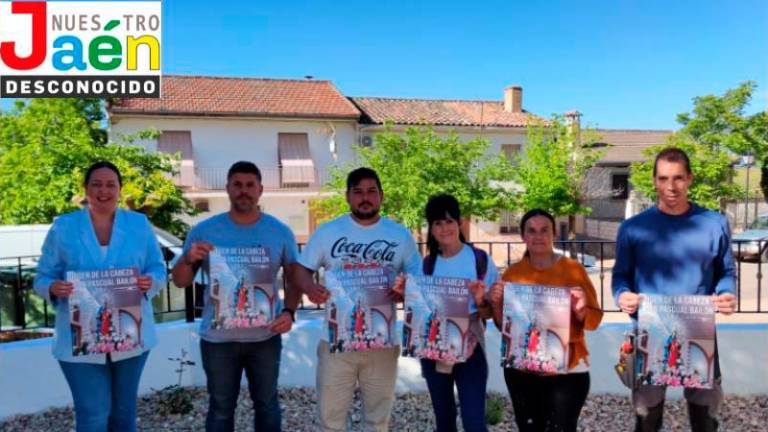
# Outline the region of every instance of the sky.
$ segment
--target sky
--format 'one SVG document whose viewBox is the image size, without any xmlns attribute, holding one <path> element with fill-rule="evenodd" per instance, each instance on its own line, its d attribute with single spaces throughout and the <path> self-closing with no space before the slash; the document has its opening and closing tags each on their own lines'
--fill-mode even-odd
<svg viewBox="0 0 768 432">
<path fill-rule="evenodd" d="M 747 80 L 757 81 L 758 89 L 749 111 L 766 109 L 768 101 L 768 3 L 764 0 L 712 1 L 603 0 L 561 1 L 375 1 L 235 1 L 163 0 L 163 73 L 300 79 L 307 75 L 332 81 L 344 95 L 455 99 L 501 100 L 504 88 L 515 83 L 524 87 L 523 108 L 542 117 L 575 109 L 583 113 L 583 122 L 601 128 L 676 129 L 676 114 L 691 110 L 693 96 L 721 93 Z"/>
</svg>

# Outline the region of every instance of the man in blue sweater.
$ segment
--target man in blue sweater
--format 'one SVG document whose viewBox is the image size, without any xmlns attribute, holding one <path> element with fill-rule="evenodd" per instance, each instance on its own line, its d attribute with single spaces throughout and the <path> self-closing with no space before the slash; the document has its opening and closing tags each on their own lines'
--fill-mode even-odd
<svg viewBox="0 0 768 432">
<path fill-rule="evenodd" d="M 667 148 L 658 154 L 655 161 L 653 176 L 658 199 L 657 205 L 625 221 L 619 229 L 616 248 L 616 260 L 613 272 L 612 285 L 614 297 L 621 309 L 635 318 L 640 300 L 639 294 L 646 293 L 669 295 L 709 295 L 718 312 L 726 314 L 733 313 L 736 305 L 735 286 L 735 268 L 730 246 L 730 233 L 727 219 L 718 213 L 708 210 L 688 201 L 688 190 L 693 180 L 689 159 L 681 149 Z M 716 418 L 723 396 L 716 348 L 715 359 L 715 381 L 712 389 L 686 389 L 684 394 L 687 401 L 692 431 L 716 431 L 718 424 Z M 631 394 L 636 414 L 636 432 L 657 431 L 661 429 L 666 387 L 642 385 Z"/>
</svg>

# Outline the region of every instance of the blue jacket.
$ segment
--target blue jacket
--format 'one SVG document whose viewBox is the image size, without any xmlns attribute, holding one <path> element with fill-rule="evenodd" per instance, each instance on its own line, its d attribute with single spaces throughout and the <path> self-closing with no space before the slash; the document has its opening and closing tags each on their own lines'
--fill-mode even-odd
<svg viewBox="0 0 768 432">
<path fill-rule="evenodd" d="M 104 259 L 94 230 L 88 209 L 84 209 L 62 215 L 55 220 L 44 242 L 34 284 L 34 290 L 54 306 L 56 314 L 56 335 L 53 348 L 54 357 L 62 361 L 96 363 L 106 363 L 106 354 L 79 357 L 72 356 L 72 340 L 67 299 L 51 299 L 49 288 L 55 280 L 64 280 L 67 271 L 99 270 L 113 268 L 137 267 L 141 275 L 152 276 L 154 286 L 146 294 L 142 306 L 142 323 L 141 328 L 144 350 L 148 350 L 157 344 L 151 299 L 166 283 L 167 276 L 166 267 L 155 235 L 146 217 L 138 213 L 117 208 L 109 246 Z M 113 362 L 138 355 L 142 351 L 112 354 Z"/>
</svg>

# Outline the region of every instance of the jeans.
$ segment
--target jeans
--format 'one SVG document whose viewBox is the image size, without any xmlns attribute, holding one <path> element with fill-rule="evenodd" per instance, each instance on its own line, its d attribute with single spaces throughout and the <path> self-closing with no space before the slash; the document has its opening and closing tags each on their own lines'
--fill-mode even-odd
<svg viewBox="0 0 768 432">
<path fill-rule="evenodd" d="M 478 345 L 468 360 L 454 365 L 451 373 L 443 373 L 436 371 L 436 361 L 421 359 L 422 374 L 426 380 L 436 419 L 437 432 L 453 432 L 457 431 L 456 419 L 457 411 L 454 393 L 454 383 L 457 387 L 463 428 L 467 432 L 483 432 L 487 431 L 485 419 L 485 403 L 488 372 L 488 365 L 482 348 Z"/>
<path fill-rule="evenodd" d="M 203 367 L 207 377 L 207 388 L 209 395 L 209 407 L 206 419 L 206 432 L 234 431 L 235 411 L 240 390 L 243 370 L 245 370 L 254 411 L 254 432 L 281 431 L 281 414 L 277 390 L 282 342 L 281 335 L 276 335 L 269 339 L 261 342 L 232 342 L 214 343 L 201 340 L 201 351 Z"/>
<path fill-rule="evenodd" d="M 544 376 L 519 371 L 512 368 L 505 368 L 504 374 L 507 387 L 512 401 L 516 422 L 521 432 L 576 432 L 578 419 L 588 393 L 590 384 L 590 377 L 588 372 L 572 373 L 562 375 Z"/>
<path fill-rule="evenodd" d="M 59 361 L 60 366 L 69 385 L 73 399 L 77 432 L 102 432 L 106 431 L 129 432 L 136 430 L 137 391 L 141 375 L 149 353 L 148 351 L 138 356 L 112 363 L 109 357 L 106 364 L 79 363 Z"/>
</svg>

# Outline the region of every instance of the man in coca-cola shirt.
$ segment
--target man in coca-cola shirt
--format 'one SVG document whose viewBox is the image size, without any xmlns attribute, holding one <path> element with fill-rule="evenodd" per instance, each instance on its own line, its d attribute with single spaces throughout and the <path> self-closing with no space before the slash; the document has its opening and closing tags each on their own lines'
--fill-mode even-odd
<svg viewBox="0 0 768 432">
<path fill-rule="evenodd" d="M 302 268 L 301 287 L 310 300 L 318 304 L 326 302 L 330 295 L 327 288 L 313 281 L 312 274 L 323 266 L 327 272 L 337 269 L 366 269 L 384 267 L 394 274 L 420 272 L 421 257 L 413 237 L 405 227 L 379 214 L 383 193 L 377 173 L 369 168 L 359 168 L 348 173 L 346 197 L 351 212 L 321 225 L 309 240 L 298 261 Z M 325 331 L 318 347 L 317 386 L 320 423 L 322 431 L 346 431 L 346 417 L 355 389 L 359 385 L 363 401 L 366 430 L 387 431 L 396 380 L 399 346 L 362 352 L 352 351 L 332 353 Z M 394 318 L 390 324 L 390 334 L 394 335 Z M 397 299 L 397 293 L 391 292 L 393 299 Z"/>
</svg>

